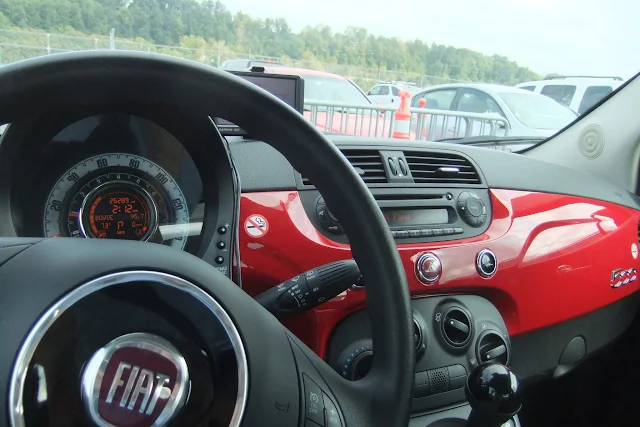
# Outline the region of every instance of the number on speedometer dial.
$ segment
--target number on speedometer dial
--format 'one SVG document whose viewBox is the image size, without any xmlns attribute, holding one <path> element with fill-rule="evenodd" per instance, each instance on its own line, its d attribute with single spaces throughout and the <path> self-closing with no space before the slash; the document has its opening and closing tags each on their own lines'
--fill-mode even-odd
<svg viewBox="0 0 640 427">
<path fill-rule="evenodd" d="M 121 153 L 110 153 L 89 158 L 75 165 L 63 174 L 55 184 L 49 195 L 44 208 L 43 223 L 45 237 L 76 237 L 149 241 L 184 249 L 189 233 L 189 215 L 187 203 L 182 191 L 170 174 L 157 164 L 139 156 Z"/>
</svg>

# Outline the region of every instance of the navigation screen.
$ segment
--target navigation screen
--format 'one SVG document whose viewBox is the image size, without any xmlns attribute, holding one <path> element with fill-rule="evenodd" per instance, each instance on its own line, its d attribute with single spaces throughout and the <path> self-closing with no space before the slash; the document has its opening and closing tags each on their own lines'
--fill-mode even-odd
<svg viewBox="0 0 640 427">
<path fill-rule="evenodd" d="M 409 226 L 418 226 L 425 225 L 446 224 L 449 222 L 449 217 L 446 209 L 404 209 L 400 210 L 396 209 L 388 209 L 382 208 L 383 214 L 387 222 L 390 227 Z"/>
<path fill-rule="evenodd" d="M 245 72 L 247 73 L 232 73 L 258 86 L 277 97 L 297 111 L 302 112 L 302 97 L 303 99 L 302 79 L 298 76 Z M 244 134 L 244 132 L 236 125 L 222 118 L 216 118 L 215 121 L 219 128 L 222 134 Z"/>
</svg>

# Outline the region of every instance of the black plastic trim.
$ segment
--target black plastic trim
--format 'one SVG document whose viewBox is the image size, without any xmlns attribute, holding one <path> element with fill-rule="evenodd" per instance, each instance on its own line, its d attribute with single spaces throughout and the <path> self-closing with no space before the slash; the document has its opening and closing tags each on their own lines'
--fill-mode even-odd
<svg viewBox="0 0 640 427">
<path fill-rule="evenodd" d="M 445 150 L 468 157 L 477 168 L 483 182 L 484 187 L 569 195 L 605 201 L 639 210 L 639 205 L 628 191 L 599 177 L 529 157 L 524 154 L 513 154 L 485 148 L 445 143 L 437 143 L 433 142 L 331 135 L 329 139 L 340 148 L 367 148 L 383 150 L 403 150 L 420 151 Z M 261 156 L 260 164 L 262 169 L 249 174 L 251 178 L 245 183 L 243 178 L 243 191 L 270 191 L 278 189 L 294 189 L 299 187 L 301 183 L 291 168 L 283 167 L 281 171 L 267 165 L 282 164 L 275 154 L 254 146 L 266 144 L 257 141 L 233 143 L 231 150 L 239 153 L 235 158 L 241 157 L 241 153 L 251 152 Z M 251 147 L 235 147 L 249 143 Z M 372 184 L 371 189 L 381 184 Z M 447 188 L 454 187 L 448 184 Z"/>
<path fill-rule="evenodd" d="M 526 378 L 531 376 L 550 372 L 558 366 L 562 354 L 566 346 L 577 336 L 582 336 L 586 343 L 586 351 L 587 355 L 615 341 L 632 323 L 638 312 L 640 300 L 640 294 L 636 293 L 607 306 L 579 317 L 548 327 L 536 330 L 532 332 L 517 335 L 511 338 L 511 366 L 520 378 Z"/>
</svg>

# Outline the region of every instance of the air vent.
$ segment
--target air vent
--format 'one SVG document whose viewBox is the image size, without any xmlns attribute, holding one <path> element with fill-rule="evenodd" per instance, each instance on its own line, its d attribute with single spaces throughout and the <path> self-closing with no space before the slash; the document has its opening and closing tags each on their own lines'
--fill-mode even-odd
<svg viewBox="0 0 640 427">
<path fill-rule="evenodd" d="M 460 348 L 466 346 L 469 342 L 472 336 L 472 324 L 471 317 L 464 309 L 457 307 L 452 307 L 445 311 L 444 315 L 442 317 L 442 335 L 447 343 L 455 347 Z"/>
<path fill-rule="evenodd" d="M 459 155 L 449 153 L 429 152 L 405 152 L 405 157 L 409 166 L 413 179 L 416 184 L 480 184 L 480 178 L 475 168 L 469 160 Z"/>
<path fill-rule="evenodd" d="M 509 361 L 509 356 L 508 345 L 506 341 L 498 331 L 489 330 L 481 334 L 477 342 L 476 352 L 479 363 L 498 362 L 506 365 Z"/>
<path fill-rule="evenodd" d="M 366 184 L 383 184 L 388 182 L 387 176 L 379 152 L 376 150 L 359 150 L 343 149 L 342 152 L 358 173 Z M 303 176 L 301 176 L 303 186 L 309 186 L 313 185 L 310 180 Z"/>
</svg>

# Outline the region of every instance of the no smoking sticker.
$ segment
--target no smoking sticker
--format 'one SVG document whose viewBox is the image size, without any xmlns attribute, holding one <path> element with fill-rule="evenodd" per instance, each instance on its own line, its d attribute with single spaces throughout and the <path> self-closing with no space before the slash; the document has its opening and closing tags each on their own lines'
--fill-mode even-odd
<svg viewBox="0 0 640 427">
<path fill-rule="evenodd" d="M 255 214 L 248 217 L 245 222 L 245 230 L 250 236 L 255 237 L 263 237 L 267 233 L 269 229 L 269 225 L 267 220 L 263 216 Z"/>
</svg>

